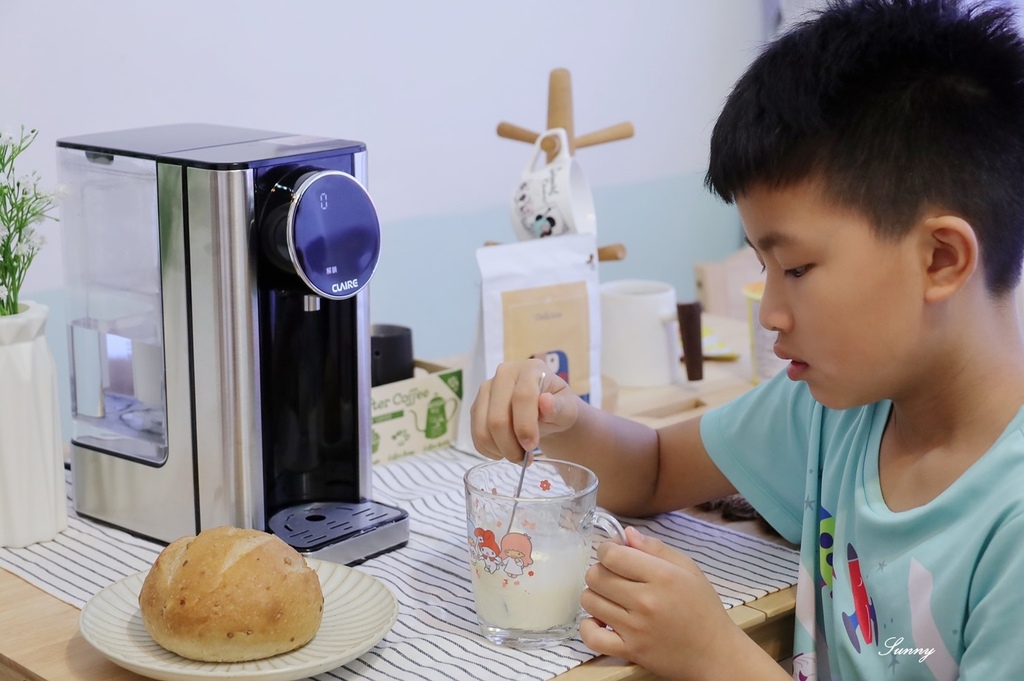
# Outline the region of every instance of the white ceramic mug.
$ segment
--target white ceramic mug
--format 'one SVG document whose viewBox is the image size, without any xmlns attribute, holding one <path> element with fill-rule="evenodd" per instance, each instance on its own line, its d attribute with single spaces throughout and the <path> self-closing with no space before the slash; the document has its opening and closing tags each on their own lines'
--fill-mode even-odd
<svg viewBox="0 0 1024 681">
<path fill-rule="evenodd" d="M 764 281 L 756 281 L 743 286 L 742 290 L 747 303 L 748 323 L 750 331 L 751 351 L 751 361 L 753 372 L 753 380 L 755 384 L 768 381 L 778 373 L 786 368 L 788 362 L 775 355 L 774 346 L 778 333 L 765 328 L 758 322 L 760 305 L 763 294 L 764 286 Z"/>
<path fill-rule="evenodd" d="M 666 282 L 630 279 L 602 283 L 600 290 L 602 322 L 602 373 L 615 381 L 622 387 L 651 387 L 681 382 L 680 358 L 682 353 L 675 288 Z"/>
<path fill-rule="evenodd" d="M 596 222 L 593 198 L 589 185 L 577 161 L 570 155 L 566 131 L 560 127 L 543 132 L 536 141 L 530 163 L 523 172 L 511 202 L 511 217 L 517 237 L 520 241 L 572 233 L 596 233 Z M 558 142 L 557 154 L 552 161 L 538 168 L 537 162 L 543 152 L 542 143 L 548 137 L 555 137 Z"/>
</svg>

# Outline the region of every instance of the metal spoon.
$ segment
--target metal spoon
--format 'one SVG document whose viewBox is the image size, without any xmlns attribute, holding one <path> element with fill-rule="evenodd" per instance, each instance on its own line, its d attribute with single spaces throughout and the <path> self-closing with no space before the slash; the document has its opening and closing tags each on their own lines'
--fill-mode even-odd
<svg viewBox="0 0 1024 681">
<path fill-rule="evenodd" d="M 522 489 L 524 483 L 525 473 L 529 465 L 531 454 L 524 449 L 520 473 L 516 489 L 514 495 L 514 502 L 508 526 L 511 531 L 514 519 Z M 543 383 L 546 376 L 546 372 L 542 372 L 540 377 L 539 386 L 539 390 L 542 391 Z"/>
</svg>

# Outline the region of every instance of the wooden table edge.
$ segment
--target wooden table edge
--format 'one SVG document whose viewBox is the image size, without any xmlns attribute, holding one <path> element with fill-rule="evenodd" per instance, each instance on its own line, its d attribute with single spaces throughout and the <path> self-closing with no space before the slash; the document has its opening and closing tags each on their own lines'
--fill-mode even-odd
<svg viewBox="0 0 1024 681">
<path fill-rule="evenodd" d="M 84 640 L 78 630 L 79 609 L 52 596 L 12 573 L 0 567 L 0 631 L 6 632 L 0 639 L 0 681 L 63 681 L 67 679 L 93 679 L 105 681 L 137 681 L 143 678 L 110 662 Z M 792 638 L 793 608 L 785 604 L 795 602 L 795 586 L 746 604 L 729 608 L 730 618 L 776 659 L 788 657 Z M 646 681 L 658 678 L 646 670 L 619 658 L 600 656 L 565 672 L 557 677 L 558 681 Z M 19 613 L 33 611 L 40 626 L 19 628 Z"/>
</svg>

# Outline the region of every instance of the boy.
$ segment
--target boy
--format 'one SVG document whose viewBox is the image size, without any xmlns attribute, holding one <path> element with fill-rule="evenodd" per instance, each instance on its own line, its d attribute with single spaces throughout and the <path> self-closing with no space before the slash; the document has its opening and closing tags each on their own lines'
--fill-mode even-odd
<svg viewBox="0 0 1024 681">
<path fill-rule="evenodd" d="M 802 545 L 793 667 L 797 679 L 1016 679 L 1024 673 L 1024 412 L 1024 349 L 1013 297 L 1024 249 L 1024 48 L 1009 10 L 948 0 L 848 0 L 836 3 L 768 46 L 734 87 L 712 134 L 708 186 L 738 208 L 746 236 L 767 271 L 759 323 L 778 333 L 775 353 L 790 362 L 785 373 L 705 416 L 656 431 L 587 406 L 557 377 L 548 376 L 538 392 L 542 364 L 531 362 L 503 364 L 482 388 L 472 408 L 474 443 L 483 454 L 517 461 L 538 443 L 547 456 L 579 461 L 599 473 L 601 505 L 626 516 L 651 515 L 741 492 L 783 536 Z M 581 637 L 594 651 L 628 658 L 665 677 L 687 679 L 770 679 L 787 675 L 729 621 L 715 592 L 691 560 L 630 527 L 628 546 L 603 544 L 581 601 L 591 618 L 581 622 Z"/>
</svg>

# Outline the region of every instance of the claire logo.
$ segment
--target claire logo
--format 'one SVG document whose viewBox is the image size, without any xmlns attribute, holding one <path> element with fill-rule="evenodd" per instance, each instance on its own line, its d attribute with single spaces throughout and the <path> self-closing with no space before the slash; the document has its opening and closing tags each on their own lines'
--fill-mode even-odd
<svg viewBox="0 0 1024 681">
<path fill-rule="evenodd" d="M 359 280 L 356 278 L 332 284 L 331 289 L 333 293 L 338 293 L 358 288 L 359 284 Z"/>
</svg>

